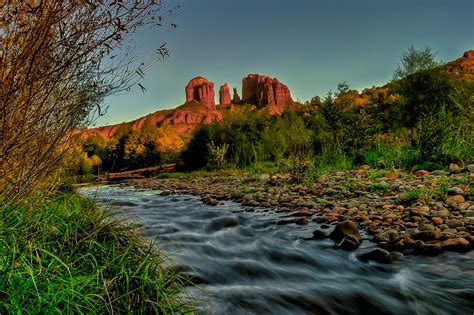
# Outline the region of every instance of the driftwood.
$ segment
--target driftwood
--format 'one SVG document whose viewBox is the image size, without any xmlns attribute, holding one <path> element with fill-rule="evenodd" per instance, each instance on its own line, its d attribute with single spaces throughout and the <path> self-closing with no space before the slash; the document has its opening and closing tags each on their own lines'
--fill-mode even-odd
<svg viewBox="0 0 474 315">
<path fill-rule="evenodd" d="M 161 173 L 170 172 L 174 172 L 176 169 L 176 164 L 166 164 L 168 165 L 144 168 L 135 170 L 121 172 L 109 173 L 107 174 L 105 179 L 108 181 L 115 181 L 131 179 L 146 178 L 151 177 L 157 174 Z"/>
</svg>

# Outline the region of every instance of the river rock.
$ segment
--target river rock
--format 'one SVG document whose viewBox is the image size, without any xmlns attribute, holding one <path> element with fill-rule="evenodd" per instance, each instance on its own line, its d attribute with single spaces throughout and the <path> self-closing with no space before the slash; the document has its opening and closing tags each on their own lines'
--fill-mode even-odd
<svg viewBox="0 0 474 315">
<path fill-rule="evenodd" d="M 420 170 L 416 172 L 415 175 L 415 176 L 420 177 L 427 175 L 431 174 L 430 173 L 429 171 L 424 170 Z"/>
<path fill-rule="evenodd" d="M 433 217 L 445 218 L 450 216 L 450 214 L 449 210 L 443 207 L 440 207 L 442 208 L 436 211 L 431 212 L 430 215 Z"/>
<path fill-rule="evenodd" d="M 474 217 L 474 210 L 469 210 L 467 211 L 463 214 L 465 218 L 466 217 Z"/>
<path fill-rule="evenodd" d="M 308 218 L 304 217 L 299 217 L 301 218 L 297 218 L 295 221 L 296 224 L 299 225 L 305 225 L 309 223 L 311 221 Z"/>
<path fill-rule="evenodd" d="M 379 233 L 374 236 L 373 241 L 377 243 L 384 242 L 390 243 L 397 242 L 399 239 L 398 231 L 393 229 L 392 229 L 382 232 Z"/>
<path fill-rule="evenodd" d="M 313 239 L 317 239 L 317 240 L 326 238 L 327 236 L 325 232 L 321 230 L 318 229 L 313 231 Z"/>
<path fill-rule="evenodd" d="M 360 243 L 360 241 L 356 236 L 352 235 L 346 235 L 339 244 L 338 247 L 345 250 L 354 250 L 358 248 Z"/>
<path fill-rule="evenodd" d="M 466 252 L 470 250 L 470 245 L 469 241 L 464 238 L 457 238 L 455 239 L 450 239 L 440 242 L 435 243 L 435 245 L 439 246 L 444 250 L 449 251 Z"/>
<path fill-rule="evenodd" d="M 347 220 L 337 224 L 333 232 L 330 233 L 329 237 L 337 242 L 341 242 L 346 236 L 354 236 L 357 241 L 361 241 L 361 236 L 356 224 L 349 220 Z"/>
<path fill-rule="evenodd" d="M 231 217 L 221 217 L 223 218 L 218 218 L 211 221 L 208 226 L 206 230 L 210 232 L 218 231 L 227 228 L 233 227 L 239 225 L 239 223 L 238 219 Z"/>
<path fill-rule="evenodd" d="M 374 261 L 380 263 L 390 263 L 391 261 L 391 256 L 389 251 L 379 248 L 374 248 L 369 251 L 361 254 L 359 255 L 359 259 L 363 261 L 363 262 Z"/>
<path fill-rule="evenodd" d="M 428 224 L 424 223 L 426 224 L 420 224 L 419 226 L 419 230 L 422 231 L 434 231 L 435 229 L 435 228 L 432 224 Z"/>
<path fill-rule="evenodd" d="M 431 230 L 433 231 L 427 230 L 423 231 L 421 231 L 412 235 L 412 238 L 415 240 L 428 241 L 436 240 L 442 237 L 443 236 L 441 231 L 437 230 Z"/>
<path fill-rule="evenodd" d="M 453 195 L 455 196 L 448 197 L 445 201 L 445 203 L 449 204 L 452 203 L 463 203 L 465 200 L 464 196 L 460 195 Z"/>
<path fill-rule="evenodd" d="M 452 187 L 448 189 L 447 192 L 450 195 L 463 195 L 464 191 L 459 187 Z"/>
<path fill-rule="evenodd" d="M 434 217 L 433 216 L 432 221 L 434 225 L 439 225 L 443 224 L 443 219 L 442 219 L 439 217 Z"/>
<path fill-rule="evenodd" d="M 460 220 L 454 219 L 450 219 L 452 220 L 446 220 L 445 224 L 450 228 L 454 228 L 455 230 L 455 228 L 463 226 L 463 222 Z"/>
<path fill-rule="evenodd" d="M 441 254 L 443 251 L 442 247 L 437 244 L 426 244 L 422 243 L 417 245 L 413 250 L 413 254 L 418 255 L 435 256 Z"/>
<path fill-rule="evenodd" d="M 202 202 L 207 205 L 216 206 L 218 205 L 218 201 L 213 198 L 209 196 L 203 196 L 201 199 Z"/>
</svg>

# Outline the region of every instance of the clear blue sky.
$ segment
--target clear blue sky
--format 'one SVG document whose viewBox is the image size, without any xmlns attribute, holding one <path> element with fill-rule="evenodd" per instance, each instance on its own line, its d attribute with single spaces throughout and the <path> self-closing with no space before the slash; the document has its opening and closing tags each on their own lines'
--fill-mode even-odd
<svg viewBox="0 0 474 315">
<path fill-rule="evenodd" d="M 184 89 L 190 79 L 200 74 L 215 83 L 217 101 L 219 86 L 226 82 L 241 91 L 241 79 L 249 73 L 260 73 L 276 77 L 289 86 L 295 100 L 305 101 L 316 95 L 324 95 L 339 82 L 346 81 L 351 87 L 359 90 L 388 82 L 401 55 L 411 45 L 422 49 L 426 44 L 437 52 L 437 57 L 443 61 L 453 60 L 461 56 L 464 51 L 474 48 L 474 1 L 470 0 L 292 0 L 190 0 L 168 1 L 168 5 L 181 4 L 180 14 L 172 20 L 179 26 L 175 29 L 169 27 L 143 32 L 137 38 L 137 45 L 143 52 L 158 47 L 165 42 L 170 50 L 170 57 L 154 66 L 146 75 L 143 84 L 148 90 L 143 94 L 138 87 L 125 95 L 107 97 L 104 103 L 110 107 L 108 113 L 97 121 L 97 125 L 109 124 L 132 120 L 161 109 L 173 108 L 183 103 L 185 98 Z"/>
</svg>

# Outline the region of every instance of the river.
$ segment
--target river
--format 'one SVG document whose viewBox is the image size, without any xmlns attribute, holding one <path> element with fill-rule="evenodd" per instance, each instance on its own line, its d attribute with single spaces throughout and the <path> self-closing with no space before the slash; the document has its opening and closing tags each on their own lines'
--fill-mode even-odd
<svg viewBox="0 0 474 315">
<path fill-rule="evenodd" d="M 365 263 L 358 260 L 357 255 L 371 248 L 375 244 L 365 240 L 357 251 L 351 252 L 334 249 L 332 240 L 307 240 L 320 225 L 314 222 L 304 226 L 286 225 L 275 225 L 276 218 L 285 215 L 272 213 L 269 209 L 255 209 L 248 211 L 239 204 L 227 201 L 217 206 L 204 205 L 198 197 L 187 195 L 160 195 L 160 191 L 140 190 L 129 187 L 99 186 L 80 189 L 80 193 L 96 200 L 104 209 L 130 218 L 138 223 L 146 237 L 158 240 L 158 245 L 174 262 L 179 269 L 193 277 L 196 285 L 187 287 L 188 291 L 203 314 L 470 314 L 474 314 L 474 250 L 467 253 L 447 253 L 434 257 L 406 256 L 400 255 L 392 264 Z"/>
</svg>

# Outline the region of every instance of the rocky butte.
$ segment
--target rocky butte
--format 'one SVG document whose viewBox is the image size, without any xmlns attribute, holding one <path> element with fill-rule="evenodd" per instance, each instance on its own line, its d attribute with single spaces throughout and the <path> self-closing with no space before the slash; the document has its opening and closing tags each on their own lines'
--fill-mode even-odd
<svg viewBox="0 0 474 315">
<path fill-rule="evenodd" d="M 196 101 L 194 102 L 200 103 L 204 105 L 211 110 L 215 110 L 215 100 L 214 83 L 210 81 L 203 77 L 196 77 L 190 81 L 187 85 L 185 89 L 186 97 L 186 103 Z"/>
<path fill-rule="evenodd" d="M 262 75 L 256 74 L 249 74 L 248 76 L 242 79 L 242 100 L 246 103 L 255 104 L 259 108 L 267 108 L 270 114 L 274 115 L 283 113 L 287 109 L 293 107 L 294 103 L 289 88 L 277 79 Z"/>
<path fill-rule="evenodd" d="M 455 77 L 462 78 L 466 80 L 473 81 L 474 79 L 474 50 L 469 50 L 464 53 L 462 57 L 446 64 L 446 69 L 449 74 Z"/>
<path fill-rule="evenodd" d="M 254 105 L 259 109 L 266 110 L 272 115 L 278 115 L 295 107 L 289 88 L 278 80 L 264 75 L 254 74 L 250 74 L 242 80 L 242 98 L 241 100 L 235 87 L 233 90 L 233 97 L 231 98 L 229 85 L 226 83 L 219 88 L 219 98 L 220 108 L 216 108 L 215 99 L 214 83 L 201 76 L 196 77 L 189 81 L 185 88 L 186 103 L 174 109 L 164 110 L 158 111 L 133 121 L 126 123 L 112 125 L 91 129 L 84 133 L 83 138 L 93 134 L 99 134 L 105 138 L 110 138 L 124 125 L 129 126 L 131 130 L 141 129 L 146 123 L 155 126 L 167 125 L 180 132 L 186 132 L 191 131 L 200 125 L 224 120 L 221 111 L 226 110 L 233 104 L 237 105 L 242 104 L 250 104 Z"/>
<path fill-rule="evenodd" d="M 222 106 L 227 106 L 231 105 L 231 101 L 230 90 L 229 85 L 226 83 L 220 87 L 219 94 L 219 100 L 220 98 L 219 104 Z"/>
</svg>

